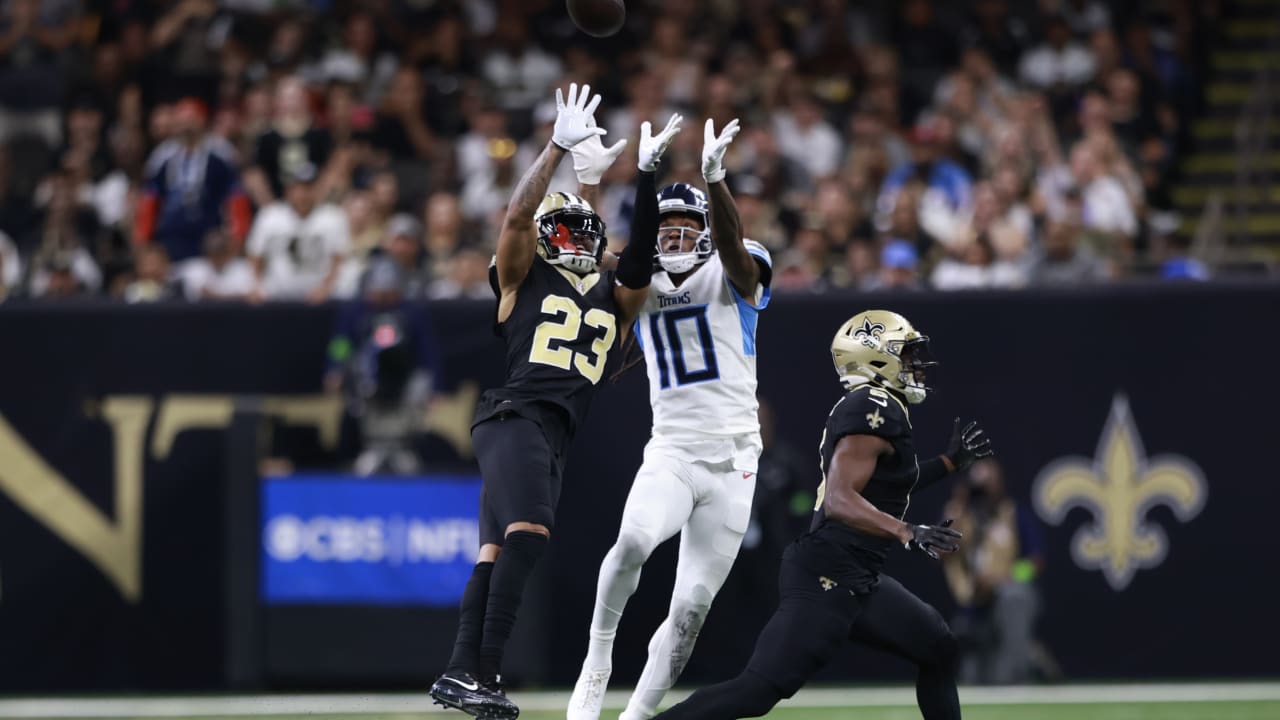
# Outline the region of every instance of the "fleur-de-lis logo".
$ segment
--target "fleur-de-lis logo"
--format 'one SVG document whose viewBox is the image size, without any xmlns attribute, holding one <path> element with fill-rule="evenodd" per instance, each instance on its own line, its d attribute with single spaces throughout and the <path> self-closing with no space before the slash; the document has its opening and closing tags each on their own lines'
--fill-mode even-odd
<svg viewBox="0 0 1280 720">
<path fill-rule="evenodd" d="M 880 333 L 885 330 L 885 326 L 880 323 L 872 323 L 869 318 L 865 318 L 862 326 L 854 331 L 853 335 L 855 339 L 860 338 L 878 338 Z"/>
<path fill-rule="evenodd" d="M 1093 458 L 1069 457 L 1055 461 L 1044 468 L 1033 483 L 1033 500 L 1040 517 L 1052 524 L 1060 524 L 1072 508 L 1082 507 L 1094 516 L 1092 523 L 1078 529 L 1072 540 L 1072 556 L 1077 565 L 1086 570 L 1100 569 L 1113 590 L 1124 590 L 1139 569 L 1156 568 L 1168 554 L 1169 540 L 1162 526 L 1147 522 L 1147 513 L 1159 504 L 1169 507 L 1180 522 L 1188 522 L 1202 510 L 1207 496 L 1207 483 L 1199 467 L 1185 457 L 1167 454 L 1148 459 L 1125 397 L 1117 393 Z"/>
<path fill-rule="evenodd" d="M 829 591 L 833 588 L 837 586 L 836 582 L 825 576 L 820 576 L 819 581 L 825 591 Z"/>
<path fill-rule="evenodd" d="M 878 408 L 873 413 L 866 414 L 866 419 L 871 429 L 878 429 L 886 420 L 879 414 Z"/>
</svg>

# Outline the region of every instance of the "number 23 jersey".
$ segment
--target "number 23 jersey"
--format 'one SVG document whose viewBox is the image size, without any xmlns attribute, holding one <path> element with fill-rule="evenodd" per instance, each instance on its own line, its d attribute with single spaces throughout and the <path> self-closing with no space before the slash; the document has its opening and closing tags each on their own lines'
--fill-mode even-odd
<svg viewBox="0 0 1280 720">
<path fill-rule="evenodd" d="M 767 284 L 758 284 L 752 297 L 744 298 L 732 285 L 717 253 L 704 262 L 676 288 L 666 271 L 653 273 L 649 295 L 636 322 L 637 334 L 643 349 L 648 376 L 654 435 L 676 438 L 706 436 L 725 437 L 759 433 L 756 360 L 756 330 L 758 313 L 768 305 L 770 294 Z M 745 246 L 755 260 L 766 268 L 772 267 L 768 251 L 758 243 L 746 239 Z"/>
<path fill-rule="evenodd" d="M 516 301 L 509 317 L 497 325 L 496 330 L 506 341 L 507 372 L 503 386 L 486 392 L 479 405 L 476 423 L 505 410 L 525 414 L 537 403 L 554 405 L 563 411 L 570 437 L 587 414 L 592 396 L 604 373 L 609 354 L 616 344 L 618 307 L 613 293 L 614 273 L 592 273 L 580 276 L 550 264 L 537 255 L 517 292 Z M 497 295 L 496 266 L 490 265 L 490 281 Z"/>
</svg>

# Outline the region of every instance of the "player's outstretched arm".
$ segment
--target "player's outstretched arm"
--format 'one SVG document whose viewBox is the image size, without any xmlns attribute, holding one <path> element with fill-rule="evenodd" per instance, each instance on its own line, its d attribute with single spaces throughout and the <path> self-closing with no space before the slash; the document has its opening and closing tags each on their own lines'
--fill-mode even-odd
<svg viewBox="0 0 1280 720">
<path fill-rule="evenodd" d="M 702 153 L 703 175 L 708 187 L 710 226 L 712 239 L 729 279 L 741 296 L 751 301 L 764 272 L 760 264 L 745 245 L 741 221 L 735 202 L 724 179 L 726 174 L 723 164 L 724 155 L 740 128 L 737 119 L 732 120 L 724 127 L 719 135 L 715 133 L 712 119 L 707 119 L 704 129 L 704 143 Z"/>
<path fill-rule="evenodd" d="M 560 90 L 556 90 L 557 115 L 551 140 L 516 186 L 509 204 L 497 245 L 496 258 L 498 282 L 502 297 L 500 302 L 499 319 L 509 314 L 511 299 L 527 274 L 534 258 L 536 237 L 533 221 L 534 213 L 546 193 L 553 173 L 566 152 L 587 138 L 605 134 L 605 130 L 594 125 L 593 114 L 600 101 L 599 95 L 590 96 L 590 85 L 584 85 L 579 93 L 577 84 L 570 84 L 567 103 Z"/>
<path fill-rule="evenodd" d="M 629 326 L 647 298 L 653 264 L 653 256 L 659 223 L 656 184 L 656 170 L 661 157 L 681 128 L 682 116 L 673 113 L 664 129 L 655 136 L 648 121 L 642 123 L 638 154 L 638 169 L 629 241 L 617 264 L 615 297 L 624 316 L 622 320 Z"/>
<path fill-rule="evenodd" d="M 907 524 L 876 508 L 862 496 L 862 492 L 874 471 L 878 458 L 882 455 L 893 451 L 888 440 L 872 435 L 853 434 L 842 437 L 837 443 L 827 475 L 824 495 L 822 501 L 827 517 L 872 536 L 896 539 L 908 548 L 922 551 L 936 559 L 943 553 L 956 551 L 961 534 L 949 527 L 950 521 L 938 526 Z"/>
</svg>

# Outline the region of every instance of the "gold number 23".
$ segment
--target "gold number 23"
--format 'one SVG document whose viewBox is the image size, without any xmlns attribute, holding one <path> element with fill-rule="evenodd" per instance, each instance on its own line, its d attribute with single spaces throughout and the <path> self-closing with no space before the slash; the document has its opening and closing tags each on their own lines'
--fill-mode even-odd
<svg viewBox="0 0 1280 720">
<path fill-rule="evenodd" d="M 566 370 L 575 369 L 593 384 L 597 384 L 602 377 L 608 353 L 616 337 L 616 321 L 614 315 L 598 308 L 592 308 L 584 314 L 579 306 L 568 297 L 551 295 L 544 298 L 540 310 L 544 315 L 563 316 L 559 321 L 547 320 L 537 325 L 529 361 Z M 562 345 L 552 348 L 551 341 L 571 342 L 577 339 L 584 321 L 588 327 L 605 329 L 604 334 L 593 341 L 590 355 L 576 352 Z"/>
</svg>

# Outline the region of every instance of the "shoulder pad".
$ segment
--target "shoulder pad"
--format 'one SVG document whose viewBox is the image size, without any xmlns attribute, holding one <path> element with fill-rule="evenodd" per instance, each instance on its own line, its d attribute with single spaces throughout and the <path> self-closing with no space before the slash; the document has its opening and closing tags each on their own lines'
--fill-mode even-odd
<svg viewBox="0 0 1280 720">
<path fill-rule="evenodd" d="M 910 431 L 910 424 L 906 409 L 899 400 L 887 391 L 874 385 L 866 384 L 851 390 L 833 413 L 830 421 L 833 430 L 838 436 L 852 434 L 869 434 L 888 438 L 903 435 Z"/>
</svg>

